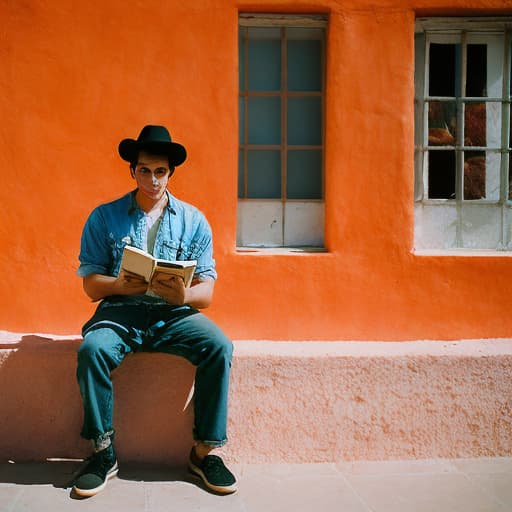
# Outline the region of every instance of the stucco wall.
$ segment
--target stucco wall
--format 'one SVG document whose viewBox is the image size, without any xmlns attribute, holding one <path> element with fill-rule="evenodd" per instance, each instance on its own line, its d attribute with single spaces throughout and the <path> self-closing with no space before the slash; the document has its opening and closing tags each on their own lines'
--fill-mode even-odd
<svg viewBox="0 0 512 512">
<path fill-rule="evenodd" d="M 80 279 L 75 276 L 80 233 L 89 211 L 100 202 L 115 198 L 134 186 L 127 169 L 116 153 L 117 143 L 124 137 L 136 136 L 144 123 L 165 123 L 190 152 L 188 162 L 176 172 L 171 188 L 177 196 L 202 208 L 212 224 L 220 279 L 209 315 L 234 339 L 377 339 L 384 340 L 507 337 L 512 327 L 510 283 L 512 267 L 511 257 L 430 257 L 413 255 L 413 40 L 415 15 L 492 15 L 512 13 L 509 0 L 427 0 L 337 1 L 331 0 L 244 2 L 225 0 L 180 1 L 92 0 L 88 3 L 32 0 L 0 0 L 0 61 L 3 67 L 0 76 L 0 212 L 0 276 L 1 290 L 0 327 L 6 331 L 76 333 L 93 308 L 82 292 Z M 327 12 L 329 16 L 326 127 L 326 254 L 239 254 L 235 248 L 237 192 L 238 77 L 237 52 L 237 12 L 250 10 L 265 12 Z"/>
</svg>

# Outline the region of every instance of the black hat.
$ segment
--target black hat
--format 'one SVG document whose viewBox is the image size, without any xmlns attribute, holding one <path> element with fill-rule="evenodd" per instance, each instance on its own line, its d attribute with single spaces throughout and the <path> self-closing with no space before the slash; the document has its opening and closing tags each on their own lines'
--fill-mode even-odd
<svg viewBox="0 0 512 512">
<path fill-rule="evenodd" d="M 156 154 L 168 155 L 170 165 L 177 166 L 183 163 L 187 156 L 186 149 L 180 144 L 172 141 L 170 134 L 166 127 L 153 125 L 146 125 L 141 131 L 137 139 L 125 139 L 120 142 L 118 149 L 121 158 L 131 163 L 137 160 L 139 150 L 146 150 Z"/>
</svg>

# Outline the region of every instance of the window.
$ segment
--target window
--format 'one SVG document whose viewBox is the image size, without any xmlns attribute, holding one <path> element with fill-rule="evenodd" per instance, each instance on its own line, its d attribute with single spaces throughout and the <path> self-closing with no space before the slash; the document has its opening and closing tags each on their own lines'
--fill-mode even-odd
<svg viewBox="0 0 512 512">
<path fill-rule="evenodd" d="M 326 19 L 322 16 L 297 16 L 240 14 L 239 23 L 239 153 L 237 246 L 251 247 L 323 247 L 324 203 L 323 154 L 325 38 Z"/>
<path fill-rule="evenodd" d="M 415 242 L 415 249 L 473 249 L 512 250 L 511 137 L 510 133 L 511 65 L 511 41 L 512 19 L 506 18 L 480 19 L 430 18 L 417 20 L 415 39 Z"/>
</svg>

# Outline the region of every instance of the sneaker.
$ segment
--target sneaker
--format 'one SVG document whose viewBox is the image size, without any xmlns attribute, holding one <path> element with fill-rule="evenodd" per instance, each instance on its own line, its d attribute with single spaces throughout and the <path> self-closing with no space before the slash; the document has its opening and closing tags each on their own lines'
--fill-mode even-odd
<svg viewBox="0 0 512 512">
<path fill-rule="evenodd" d="M 211 455 L 207 455 L 201 461 L 197 456 L 193 447 L 189 459 L 189 469 L 197 476 L 201 477 L 206 486 L 211 490 L 221 494 L 227 494 L 234 493 L 237 489 L 236 480 L 234 476 L 224 464 L 222 460 L 219 456 Z"/>
<path fill-rule="evenodd" d="M 114 449 L 111 444 L 108 448 L 96 453 L 87 460 L 90 460 L 74 483 L 73 490 L 78 496 L 85 497 L 90 497 L 95 495 L 101 491 L 106 487 L 108 480 L 118 474 L 118 465 Z"/>
</svg>

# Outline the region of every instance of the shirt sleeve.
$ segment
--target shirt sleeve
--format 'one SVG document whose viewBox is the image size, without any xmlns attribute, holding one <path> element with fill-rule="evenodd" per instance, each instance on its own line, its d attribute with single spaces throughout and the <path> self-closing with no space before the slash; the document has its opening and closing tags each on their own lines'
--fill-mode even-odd
<svg viewBox="0 0 512 512">
<path fill-rule="evenodd" d="M 108 239 L 108 235 L 104 219 L 99 208 L 95 208 L 87 220 L 82 233 L 79 258 L 80 264 L 77 273 L 81 278 L 93 274 L 109 275 L 109 271 L 112 266 L 112 255 Z"/>
<path fill-rule="evenodd" d="M 215 261 L 213 257 L 213 250 L 212 231 L 206 219 L 202 217 L 199 227 L 196 233 L 196 239 L 194 245 L 194 250 L 191 259 L 197 260 L 197 265 L 194 278 L 200 280 L 213 279 L 217 279 L 217 273 L 215 267 Z"/>
</svg>

